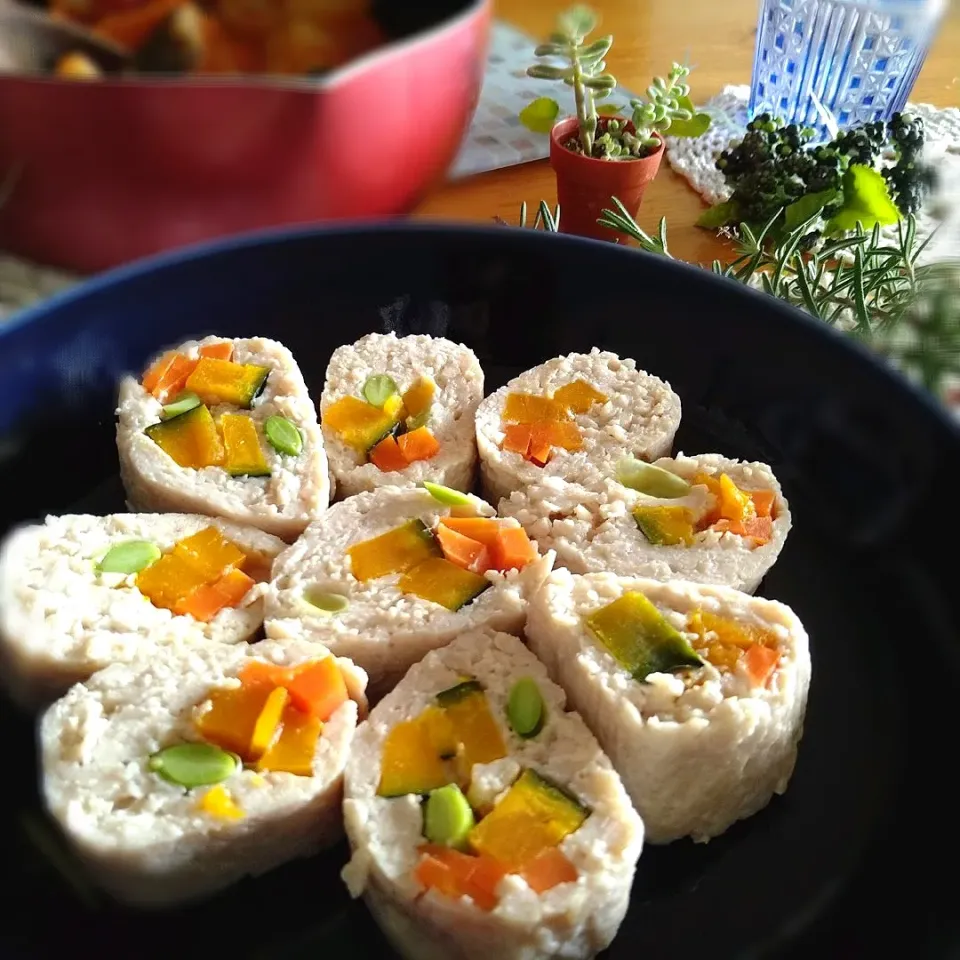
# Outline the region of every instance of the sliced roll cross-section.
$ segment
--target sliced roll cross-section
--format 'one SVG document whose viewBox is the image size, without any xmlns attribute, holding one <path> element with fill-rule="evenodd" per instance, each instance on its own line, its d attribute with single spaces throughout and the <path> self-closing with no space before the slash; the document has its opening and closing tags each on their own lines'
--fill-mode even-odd
<svg viewBox="0 0 960 960">
<path fill-rule="evenodd" d="M 118 407 L 117 442 L 121 475 L 131 510 L 200 513 L 250 524 L 291 542 L 329 502 L 331 492 L 321 431 L 303 376 L 288 348 L 265 338 L 233 339 L 210 338 L 187 342 L 153 360 L 140 380 L 129 376 L 121 382 Z"/>
<path fill-rule="evenodd" d="M 571 354 L 551 360 L 524 373 L 484 399 L 477 411 L 476 432 L 485 494 L 494 503 L 547 477 L 583 482 L 626 453 L 648 461 L 669 454 L 681 419 L 681 401 L 666 382 L 637 368 L 635 361 L 595 348 L 588 354 Z"/>
<path fill-rule="evenodd" d="M 704 842 L 724 832 L 733 822 L 753 815 L 786 790 L 793 771 L 802 729 L 812 671 L 807 633 L 794 613 L 785 605 L 720 586 L 630 578 L 600 573 L 577 575 L 557 569 L 531 603 L 527 629 L 528 641 L 610 756 L 645 823 L 647 840 L 661 844 L 686 836 Z"/>
<path fill-rule="evenodd" d="M 267 594 L 265 612 L 267 636 L 275 640 L 306 639 L 325 644 L 338 655 L 351 658 L 369 674 L 372 694 L 385 692 L 421 657 L 469 628 L 490 627 L 519 635 L 524 625 L 527 601 L 552 568 L 552 554 L 540 555 L 517 521 L 497 518 L 493 509 L 477 497 L 430 484 L 430 489 L 390 487 L 359 494 L 334 505 L 277 559 Z"/>
<path fill-rule="evenodd" d="M 646 463 L 632 457 L 622 457 L 600 478 L 579 485 L 548 478 L 500 502 L 501 514 L 516 519 L 543 550 L 555 550 L 558 564 L 578 573 L 598 572 L 723 584 L 752 594 L 780 555 L 792 524 L 788 504 L 769 465 L 733 460 L 714 454 L 679 456 Z"/>
<path fill-rule="evenodd" d="M 483 396 L 484 376 L 475 353 L 466 347 L 443 338 L 419 335 L 401 337 L 391 334 L 369 334 L 355 343 L 335 349 L 329 364 L 321 404 L 323 432 L 340 498 L 388 485 L 413 486 L 427 480 L 467 492 L 473 484 L 477 459 L 473 417 Z"/>
<path fill-rule="evenodd" d="M 25 526 L 11 534 L 0 550 L 0 662 L 3 682 L 13 699 L 28 708 L 51 701 L 75 682 L 112 663 L 129 661 L 145 651 L 170 645 L 232 643 L 248 640 L 262 627 L 263 596 L 273 560 L 285 546 L 283 541 L 258 529 L 204 516 L 177 514 L 118 514 L 105 516 L 75 515 L 48 517 L 44 523 Z"/>
<path fill-rule="evenodd" d="M 489 960 L 493 953 L 504 960 L 592 957 L 611 943 L 624 916 L 643 839 L 643 826 L 616 772 L 579 716 L 566 711 L 564 692 L 549 680 L 543 665 L 514 637 L 490 631 L 474 631 L 427 655 L 373 711 L 356 738 L 345 776 L 344 818 L 353 857 L 342 873 L 353 896 L 362 896 L 388 939 L 403 957 Z"/>
<path fill-rule="evenodd" d="M 142 906 L 164 906 L 203 898 L 249 875 L 257 876 L 289 860 L 311 855 L 341 837 L 342 774 L 365 702 L 363 671 L 315 646 L 262 644 L 167 650 L 137 664 L 114 664 L 72 688 L 43 715 L 40 726 L 44 803 L 95 882 L 119 900 Z"/>
</svg>

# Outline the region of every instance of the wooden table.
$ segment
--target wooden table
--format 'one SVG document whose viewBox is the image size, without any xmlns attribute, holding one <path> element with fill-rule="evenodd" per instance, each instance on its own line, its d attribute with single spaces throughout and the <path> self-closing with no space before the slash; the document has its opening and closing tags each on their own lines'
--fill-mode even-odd
<svg viewBox="0 0 960 960">
<path fill-rule="evenodd" d="M 759 0 L 594 0 L 593 6 L 602 16 L 601 30 L 615 37 L 607 64 L 622 85 L 636 92 L 645 91 L 654 75 L 665 75 L 672 61 L 686 59 L 695 67 L 691 77 L 693 100 L 700 103 L 720 92 L 726 84 L 749 83 Z M 417 218 L 488 222 L 495 214 L 515 224 L 522 200 L 534 209 L 541 198 L 554 205 L 556 197 L 554 176 L 546 160 L 493 172 L 444 186 L 426 199 L 413 215 Z M 669 245 L 673 255 L 693 262 L 710 263 L 714 258 L 729 259 L 729 249 L 714 235 L 693 225 L 704 205 L 696 193 L 664 160 L 656 181 L 647 189 L 637 222 L 651 233 L 663 215 L 667 217 Z M 912 101 L 944 106 L 960 106 L 960 4 L 953 3 L 911 96 Z M 495 0 L 495 15 L 537 38 L 547 36 L 558 13 L 570 0 Z"/>
</svg>

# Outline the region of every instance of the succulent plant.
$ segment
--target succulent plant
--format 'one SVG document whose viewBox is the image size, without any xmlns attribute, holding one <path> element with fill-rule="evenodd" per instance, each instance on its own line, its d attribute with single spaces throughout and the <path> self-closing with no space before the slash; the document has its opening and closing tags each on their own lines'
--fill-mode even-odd
<svg viewBox="0 0 960 960">
<path fill-rule="evenodd" d="M 626 118 L 615 116 L 619 109 L 598 109 L 597 102 L 609 96 L 618 82 L 606 69 L 605 58 L 612 46 L 613 36 L 606 35 L 587 44 L 587 38 L 597 25 L 597 15 L 588 7 L 576 6 L 560 15 L 555 32 L 534 50 L 535 57 L 562 61 L 562 66 L 541 62 L 528 67 L 527 74 L 532 78 L 558 80 L 573 88 L 578 120 L 580 147 L 584 155 L 609 160 L 629 160 L 642 158 L 657 150 L 661 141 L 655 135 L 669 131 L 672 136 L 699 136 L 709 128 L 710 118 L 705 114 L 697 114 L 689 96 L 688 76 L 691 68 L 674 63 L 668 78 L 656 77 L 647 92 L 647 100 L 630 100 L 632 131 Z M 539 98 L 521 112 L 521 119 L 529 128 L 539 132 L 548 132 L 559 112 L 559 104 L 548 98 Z M 600 111 L 609 116 L 598 136 Z"/>
</svg>

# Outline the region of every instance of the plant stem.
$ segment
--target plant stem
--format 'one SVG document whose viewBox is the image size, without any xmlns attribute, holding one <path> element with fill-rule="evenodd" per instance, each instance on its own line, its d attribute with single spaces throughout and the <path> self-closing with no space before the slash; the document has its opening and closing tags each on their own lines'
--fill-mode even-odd
<svg viewBox="0 0 960 960">
<path fill-rule="evenodd" d="M 573 86 L 576 102 L 580 140 L 584 153 L 588 157 L 592 155 L 593 144 L 597 123 L 597 117 L 594 107 L 593 97 L 584 84 L 579 54 L 576 45 L 572 42 L 569 47 L 569 54 L 573 71 Z"/>
</svg>

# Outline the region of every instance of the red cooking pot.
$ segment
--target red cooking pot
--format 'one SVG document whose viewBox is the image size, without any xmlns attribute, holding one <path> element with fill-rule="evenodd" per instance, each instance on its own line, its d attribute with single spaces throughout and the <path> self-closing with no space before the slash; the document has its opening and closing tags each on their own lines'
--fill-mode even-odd
<svg viewBox="0 0 960 960">
<path fill-rule="evenodd" d="M 492 0 L 440 0 L 409 6 L 388 0 L 377 17 L 392 42 L 321 78 L 136 78 L 82 82 L 19 76 L 0 76 L 0 172 L 20 171 L 11 195 L 0 211 L 0 247 L 23 257 L 78 272 L 93 272 L 173 247 L 248 230 L 322 220 L 371 218 L 408 212 L 431 185 L 446 173 L 473 115 L 482 81 Z"/>
</svg>

